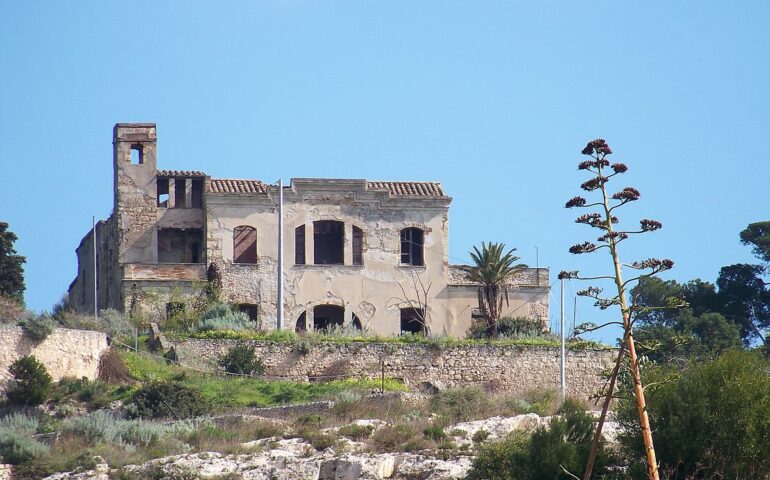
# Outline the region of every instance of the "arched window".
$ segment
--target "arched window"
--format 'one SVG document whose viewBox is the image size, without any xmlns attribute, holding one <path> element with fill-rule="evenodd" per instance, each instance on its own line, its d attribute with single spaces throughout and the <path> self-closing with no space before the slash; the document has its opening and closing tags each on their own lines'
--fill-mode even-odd
<svg viewBox="0 0 770 480">
<path fill-rule="evenodd" d="M 423 230 L 413 227 L 402 229 L 400 234 L 401 244 L 401 264 L 417 266 L 424 266 L 424 255 L 423 251 L 424 247 L 424 234 Z"/>
<path fill-rule="evenodd" d="M 257 234 L 256 229 L 250 226 L 237 226 L 233 232 L 233 262 L 240 264 L 257 264 Z"/>
<path fill-rule="evenodd" d="M 314 264 L 318 265 L 331 264 L 343 265 L 344 261 L 344 223 L 339 221 L 328 220 L 314 221 Z"/>
<path fill-rule="evenodd" d="M 354 226 L 352 228 L 352 261 L 353 265 L 363 265 L 363 232 L 361 228 Z"/>
<path fill-rule="evenodd" d="M 306 319 L 307 315 L 305 311 L 303 311 L 298 318 L 296 322 L 295 331 L 297 333 L 303 333 L 307 331 L 307 324 Z"/>
</svg>

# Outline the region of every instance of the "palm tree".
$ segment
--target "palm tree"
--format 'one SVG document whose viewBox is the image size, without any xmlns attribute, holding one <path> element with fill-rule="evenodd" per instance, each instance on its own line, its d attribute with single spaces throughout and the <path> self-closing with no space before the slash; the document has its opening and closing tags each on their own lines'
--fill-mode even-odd
<svg viewBox="0 0 770 480">
<path fill-rule="evenodd" d="M 497 338 L 497 328 L 503 303 L 508 304 L 508 292 L 514 275 L 527 265 L 514 263 L 521 258 L 514 255 L 515 247 L 505 253 L 505 243 L 487 243 L 482 242 L 480 251 L 475 245 L 469 253 L 475 265 L 466 266 L 467 279 L 478 284 L 478 297 L 479 307 L 487 324 L 488 330 L 493 338 Z"/>
</svg>

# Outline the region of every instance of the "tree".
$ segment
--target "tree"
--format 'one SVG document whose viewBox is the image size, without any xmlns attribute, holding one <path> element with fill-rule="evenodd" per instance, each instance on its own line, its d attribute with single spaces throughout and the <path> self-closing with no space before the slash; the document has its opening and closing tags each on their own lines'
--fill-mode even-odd
<svg viewBox="0 0 770 480">
<path fill-rule="evenodd" d="M 648 389 L 648 404 L 656 430 L 656 444 L 659 448 L 660 469 L 669 480 L 702 479 L 770 479 L 770 444 L 767 440 L 770 433 L 770 363 L 757 352 L 735 350 L 727 352 L 713 360 L 695 360 L 682 370 L 672 365 L 655 365 L 645 372 L 649 385 L 657 385 Z M 639 439 L 635 405 L 630 400 L 620 400 L 616 413 L 625 433 L 620 436 L 621 444 L 632 461 L 626 478 L 646 478 L 643 463 L 643 444 Z"/>
<path fill-rule="evenodd" d="M 23 294 L 25 289 L 23 265 L 26 261 L 25 257 L 18 255 L 13 246 L 14 243 L 18 238 L 14 233 L 8 230 L 9 224 L 5 222 L 0 222 L 0 296 L 7 296 L 13 298 L 19 302 L 23 302 Z"/>
<path fill-rule="evenodd" d="M 9 400 L 13 403 L 21 405 L 37 405 L 43 403 L 47 398 L 50 392 L 53 381 L 45 366 L 32 355 L 28 355 L 19 358 L 10 365 L 9 372 L 13 378 L 10 383 L 6 394 Z"/>
<path fill-rule="evenodd" d="M 716 282 L 719 289 L 718 295 L 721 313 L 733 322 L 740 328 L 742 338 L 747 345 L 757 339 L 763 339 L 765 332 L 770 326 L 770 293 L 761 277 L 764 269 L 761 265 L 738 264 L 723 267 Z"/>
<path fill-rule="evenodd" d="M 475 265 L 466 266 L 466 275 L 468 280 L 478 284 L 478 299 L 479 307 L 492 337 L 497 337 L 497 328 L 504 302 L 507 306 L 509 300 L 508 296 L 512 281 L 516 273 L 527 265 L 514 263 L 521 258 L 514 255 L 515 247 L 505 252 L 505 243 L 482 242 L 481 249 L 474 246 L 470 254 Z"/>
<path fill-rule="evenodd" d="M 741 243 L 745 245 L 753 245 L 752 253 L 766 263 L 770 264 L 770 221 L 751 223 L 745 229 L 740 232 Z"/>
<path fill-rule="evenodd" d="M 649 311 L 650 307 L 643 308 L 632 300 L 629 304 L 627 293 L 630 284 L 673 267 L 672 260 L 652 258 L 625 264 L 620 259 L 618 246 L 632 235 L 656 231 L 663 227 L 657 220 L 641 219 L 638 229 L 616 229 L 619 219 L 615 214 L 618 208 L 639 199 L 640 192 L 632 187 L 626 187 L 613 194 L 608 193 L 607 185 L 613 177 L 627 172 L 627 165 L 620 163 L 610 164 L 606 157 L 613 152 L 604 139 L 597 139 L 588 143 L 581 153 L 592 158 L 579 164 L 577 169 L 591 173 L 592 177 L 580 186 L 586 192 L 599 192 L 600 198 L 590 204 L 584 197 L 576 196 L 566 203 L 565 208 L 595 208 L 599 211 L 579 216 L 576 222 L 598 229 L 601 233 L 595 242 L 587 241 L 573 246 L 568 250 L 574 254 L 585 254 L 607 249 L 612 261 L 613 274 L 584 277 L 575 271 L 559 273 L 559 279 L 609 280 L 614 283 L 613 295 L 608 297 L 602 296 L 602 289 L 593 285 L 577 294 L 595 299 L 595 305 L 602 309 L 619 306 L 621 315 L 621 322 L 609 322 L 600 326 L 591 325 L 583 327 L 583 331 L 595 330 L 610 324 L 621 325 L 624 333 L 614 367 L 610 377 L 592 447 L 584 474 L 584 480 L 591 478 L 595 458 L 601 439 L 601 432 L 614 392 L 620 369 L 627 352 L 629 363 L 628 367 L 633 381 L 633 392 L 646 455 L 649 479 L 659 479 L 655 453 L 633 332 L 637 311 Z M 622 266 L 645 273 L 624 281 Z"/>
</svg>

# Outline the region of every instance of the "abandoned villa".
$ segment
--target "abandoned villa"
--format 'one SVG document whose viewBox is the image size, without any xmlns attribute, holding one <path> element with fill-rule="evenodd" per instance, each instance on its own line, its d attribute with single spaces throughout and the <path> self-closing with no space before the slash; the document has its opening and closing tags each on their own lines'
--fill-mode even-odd
<svg viewBox="0 0 770 480">
<path fill-rule="evenodd" d="M 120 124 L 113 129 L 114 207 L 109 219 L 96 222 L 96 255 L 92 229 L 77 246 L 78 274 L 68 289 L 71 306 L 84 313 L 107 308 L 133 313 L 171 314 L 179 307 L 178 297 L 197 295 L 213 270 L 218 270 L 224 299 L 240 308 L 262 329 L 286 328 L 301 331 L 345 325 L 385 336 L 420 331 L 423 318 L 431 334 L 462 337 L 478 314 L 477 286 L 467 281 L 463 269 L 448 262 L 449 207 L 452 200 L 439 183 L 340 179 L 296 178 L 283 188 L 283 318 L 277 323 L 279 187 L 256 180 L 215 179 L 199 171 L 157 170 L 155 123 Z M 527 268 L 518 273 L 503 314 L 535 318 L 547 326 L 549 311 L 549 269 Z"/>
</svg>

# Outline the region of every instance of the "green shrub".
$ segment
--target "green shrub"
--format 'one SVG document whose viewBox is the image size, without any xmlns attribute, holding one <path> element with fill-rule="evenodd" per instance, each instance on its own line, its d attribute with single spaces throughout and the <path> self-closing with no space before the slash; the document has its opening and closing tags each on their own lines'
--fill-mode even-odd
<svg viewBox="0 0 770 480">
<path fill-rule="evenodd" d="M 440 415 L 445 416 L 450 423 L 462 422 L 471 420 L 475 417 L 483 416 L 491 411 L 491 403 L 489 397 L 481 388 L 474 386 L 472 387 L 465 387 L 440 391 L 432 400 L 432 407 L 433 411 Z"/>
<path fill-rule="evenodd" d="M 374 431 L 374 427 L 371 425 L 365 425 L 351 424 L 341 427 L 338 431 L 339 435 L 350 438 L 354 440 L 359 441 L 370 437 Z"/>
<path fill-rule="evenodd" d="M 255 351 L 254 346 L 239 342 L 239 343 L 229 349 L 227 353 L 219 359 L 219 363 L 228 373 L 248 375 L 255 375 L 260 376 L 264 374 L 265 369 L 264 365 L 260 359 L 255 357 Z"/>
<path fill-rule="evenodd" d="M 9 370 L 13 378 L 9 383 L 6 393 L 9 400 L 13 403 L 23 405 L 37 405 L 43 403 L 47 398 L 51 390 L 52 384 L 52 378 L 43 364 L 38 361 L 34 356 L 29 355 L 21 357 L 12 363 Z"/>
<path fill-rule="evenodd" d="M 399 424 L 397 425 L 384 427 L 376 431 L 372 436 L 370 442 L 380 451 L 413 451 L 421 449 L 423 444 L 423 440 L 413 425 Z"/>
<path fill-rule="evenodd" d="M 41 341 L 48 337 L 53 331 L 56 325 L 56 323 L 50 315 L 46 313 L 39 315 L 33 315 L 29 316 L 23 326 L 25 333 L 31 338 L 36 341 Z"/>
<path fill-rule="evenodd" d="M 134 393 L 131 402 L 134 406 L 136 415 L 143 418 L 159 418 L 168 417 L 189 418 L 210 413 L 211 404 L 198 389 L 179 383 L 163 381 L 148 384 L 143 386 Z"/>
<path fill-rule="evenodd" d="M 580 403 L 568 400 L 561 408 L 562 417 L 552 419 L 548 427 L 540 427 L 528 438 L 520 433 L 516 433 L 504 441 L 484 444 L 480 447 L 467 477 L 468 480 L 514 480 L 569 479 L 573 477 L 564 472 L 565 469 L 575 475 L 582 475 L 591 445 L 595 428 L 593 417 L 584 411 L 584 406 Z M 608 479 L 613 477 L 611 472 L 617 461 L 612 454 L 602 446 L 598 452 L 594 468 L 594 478 Z"/>
<path fill-rule="evenodd" d="M 120 421 L 112 414 L 103 410 L 98 410 L 83 416 L 75 417 L 64 422 L 63 431 L 67 433 L 71 433 L 83 437 L 92 443 L 101 443 L 122 444 L 132 422 L 124 421 Z"/>
<path fill-rule="evenodd" d="M 34 459 L 42 455 L 48 451 L 48 447 L 36 441 L 32 436 L 37 431 L 39 424 L 37 420 L 18 413 L 14 413 L 0 419 L 0 457 L 5 463 L 17 464 Z"/>
<path fill-rule="evenodd" d="M 133 338 L 135 334 L 135 327 L 126 318 L 122 313 L 114 309 L 104 309 L 99 312 L 99 319 L 102 325 L 100 329 L 113 338 Z"/>
<path fill-rule="evenodd" d="M 429 439 L 437 442 L 442 440 L 446 438 L 446 435 L 443 429 L 440 425 L 431 425 L 426 427 L 423 431 L 424 436 Z"/>
<path fill-rule="evenodd" d="M 479 429 L 474 433 L 472 437 L 472 441 L 475 443 L 480 443 L 485 441 L 489 436 L 489 432 L 483 429 Z"/>
<path fill-rule="evenodd" d="M 770 362 L 758 352 L 730 351 L 713 360 L 693 360 L 683 372 L 668 366 L 659 366 L 645 371 L 645 384 L 659 386 L 646 389 L 646 404 L 654 431 L 653 436 L 661 471 L 671 480 L 691 478 L 769 478 L 770 471 Z M 641 440 L 635 403 L 629 400 L 622 400 L 618 409 L 618 417 L 626 432 L 620 438 L 626 452 L 633 460 L 629 477 L 645 478 L 644 450 Z"/>
<path fill-rule="evenodd" d="M 505 338 L 539 337 L 543 336 L 548 337 L 549 335 L 543 331 L 541 324 L 536 320 L 525 317 L 504 317 L 498 321 L 498 338 Z M 491 338 L 491 333 L 486 322 L 476 322 L 467 330 L 466 337 L 470 339 L 486 339 Z"/>
</svg>

